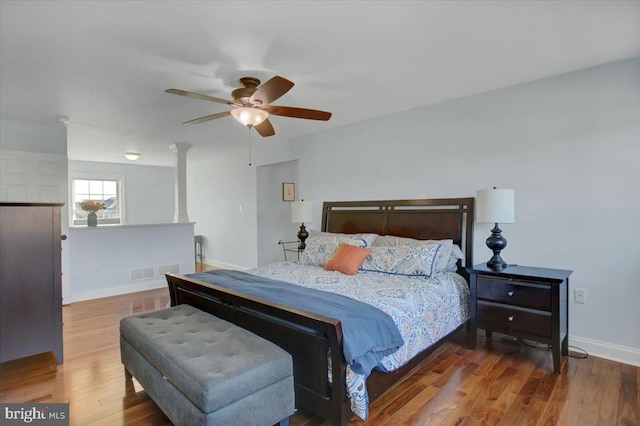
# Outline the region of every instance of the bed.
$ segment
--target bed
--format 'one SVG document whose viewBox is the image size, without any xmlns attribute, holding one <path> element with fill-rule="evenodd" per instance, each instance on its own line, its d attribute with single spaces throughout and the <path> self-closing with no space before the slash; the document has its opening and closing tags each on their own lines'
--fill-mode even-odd
<svg viewBox="0 0 640 426">
<path fill-rule="evenodd" d="M 276 343 L 293 356 L 297 408 L 325 419 L 336 425 L 346 424 L 353 415 L 352 400 L 347 394 L 348 381 L 353 378 L 343 352 L 343 324 L 338 319 L 272 301 L 191 277 L 167 274 L 172 306 L 186 303 L 234 323 Z M 465 258 L 455 265 L 458 275 L 468 279 L 465 268 L 472 265 L 472 234 L 474 203 L 473 197 L 456 199 L 324 202 L 321 228 L 324 232 L 349 234 L 370 233 L 382 236 L 389 235 L 425 240 L 451 240 L 462 249 Z M 448 336 L 464 325 L 463 324 L 414 356 L 392 372 L 373 371 L 366 379 L 366 393 L 370 401 L 374 400 L 407 374 L 433 351 Z M 286 278 L 287 270 L 275 270 L 269 266 L 261 269 L 261 275 L 279 279 Z M 289 270 L 294 271 L 298 264 L 289 264 Z"/>
</svg>

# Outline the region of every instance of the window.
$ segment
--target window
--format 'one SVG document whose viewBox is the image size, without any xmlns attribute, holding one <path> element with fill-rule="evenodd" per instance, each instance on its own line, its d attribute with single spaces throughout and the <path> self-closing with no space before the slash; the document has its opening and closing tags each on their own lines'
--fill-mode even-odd
<svg viewBox="0 0 640 426">
<path fill-rule="evenodd" d="M 79 204 L 85 201 L 96 201 L 105 204 L 105 209 L 97 211 L 98 225 L 117 224 L 123 224 L 122 189 L 122 178 L 104 178 L 106 179 L 87 177 L 73 177 L 71 183 L 71 192 L 73 209 L 72 214 L 72 222 L 74 226 L 79 226 L 86 225 L 88 212 L 81 209 Z"/>
</svg>

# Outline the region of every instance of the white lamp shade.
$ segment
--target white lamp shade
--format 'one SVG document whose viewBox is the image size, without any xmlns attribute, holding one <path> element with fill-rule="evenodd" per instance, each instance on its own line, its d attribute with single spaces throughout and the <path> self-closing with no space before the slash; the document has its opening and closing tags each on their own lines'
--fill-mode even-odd
<svg viewBox="0 0 640 426">
<path fill-rule="evenodd" d="M 480 223 L 514 223 L 515 212 L 514 191 L 510 189 L 495 189 L 480 190 L 476 193 L 476 221 Z"/>
<path fill-rule="evenodd" d="M 231 115 L 239 122 L 244 125 L 249 126 L 256 126 L 260 124 L 269 117 L 269 113 L 266 111 L 258 108 L 244 107 L 238 107 L 230 111 Z"/>
<path fill-rule="evenodd" d="M 308 223 L 313 221 L 313 203 L 309 201 L 293 201 L 291 205 L 292 223 Z"/>
</svg>

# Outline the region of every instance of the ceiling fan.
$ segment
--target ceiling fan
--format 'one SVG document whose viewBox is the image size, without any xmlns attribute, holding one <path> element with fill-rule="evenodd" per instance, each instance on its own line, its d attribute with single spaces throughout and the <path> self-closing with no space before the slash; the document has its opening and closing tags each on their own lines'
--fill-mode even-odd
<svg viewBox="0 0 640 426">
<path fill-rule="evenodd" d="M 256 130 L 264 138 L 275 134 L 273 127 L 268 119 L 269 115 L 326 121 L 330 119 L 332 113 L 323 111 L 302 108 L 283 106 L 274 106 L 269 104 L 285 94 L 293 87 L 294 83 L 282 77 L 275 76 L 260 86 L 260 80 L 253 77 L 245 77 L 238 79 L 244 87 L 233 90 L 232 95 L 233 101 L 227 100 L 192 92 L 176 89 L 167 89 L 168 93 L 225 104 L 236 107 L 232 110 L 205 116 L 188 121 L 182 124 L 196 124 L 232 115 L 238 122 Z"/>
</svg>

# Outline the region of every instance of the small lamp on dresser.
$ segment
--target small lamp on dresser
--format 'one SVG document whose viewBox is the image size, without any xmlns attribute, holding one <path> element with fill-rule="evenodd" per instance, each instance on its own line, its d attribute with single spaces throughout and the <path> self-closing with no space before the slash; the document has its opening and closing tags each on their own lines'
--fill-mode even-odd
<svg viewBox="0 0 640 426">
<path fill-rule="evenodd" d="M 515 210 L 514 203 L 514 191 L 510 189 L 499 189 L 495 187 L 493 189 L 481 190 L 477 191 L 476 198 L 476 221 L 479 223 L 494 223 L 494 227 L 491 231 L 491 235 L 487 238 L 486 243 L 487 247 L 493 252 L 493 256 L 487 263 L 487 267 L 497 270 L 503 269 L 508 265 L 500 256 L 501 250 L 507 247 L 507 241 L 501 234 L 501 230 L 498 226 L 499 223 L 514 223 Z"/>
<path fill-rule="evenodd" d="M 299 250 L 303 250 L 307 247 L 305 241 L 309 235 L 305 227 L 304 222 L 308 223 L 313 221 L 313 203 L 308 201 L 301 200 L 292 202 L 291 205 L 292 223 L 301 223 L 300 229 L 297 235 L 299 241 L 300 241 L 298 246 Z"/>
</svg>

